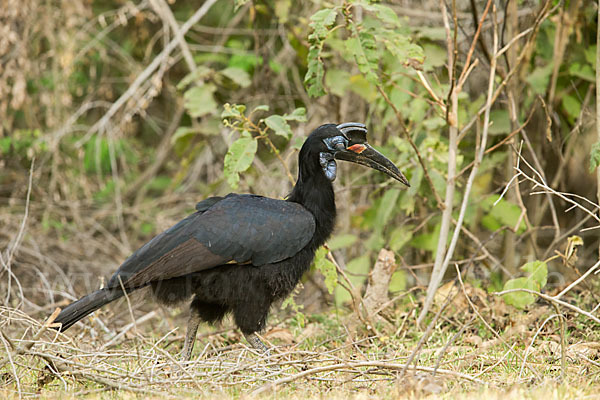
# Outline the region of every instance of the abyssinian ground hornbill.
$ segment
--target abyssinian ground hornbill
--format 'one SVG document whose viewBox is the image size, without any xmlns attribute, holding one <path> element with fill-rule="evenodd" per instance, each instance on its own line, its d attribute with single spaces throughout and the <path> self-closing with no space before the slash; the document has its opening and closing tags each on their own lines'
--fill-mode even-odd
<svg viewBox="0 0 600 400">
<path fill-rule="evenodd" d="M 196 212 L 152 239 L 129 257 L 114 274 L 105 287 L 72 303 L 62 310 L 55 321 L 63 325 L 58 329 L 63 331 L 102 306 L 124 295 L 123 288 L 127 293 L 150 285 L 157 300 L 169 306 L 192 298 L 189 319 L 182 356 L 186 361 L 190 358 L 198 326 L 201 321 L 214 322 L 221 320 L 227 313 L 232 313 L 235 322 L 252 346 L 262 352 L 267 349 L 255 333 L 264 329 L 269 308 L 274 301 L 284 298 L 292 291 L 312 262 L 315 252 L 326 240 L 333 230 L 336 213 L 332 183 L 336 177 L 337 169 L 336 160 L 344 160 L 364 165 L 383 172 L 408 186 L 408 181 L 393 163 L 370 146 L 366 141 L 367 128 L 361 123 L 324 124 L 311 133 L 300 150 L 298 178 L 293 190 L 286 200 L 278 200 L 255 195 L 231 194 L 224 197 L 211 197 L 197 204 Z"/>
</svg>

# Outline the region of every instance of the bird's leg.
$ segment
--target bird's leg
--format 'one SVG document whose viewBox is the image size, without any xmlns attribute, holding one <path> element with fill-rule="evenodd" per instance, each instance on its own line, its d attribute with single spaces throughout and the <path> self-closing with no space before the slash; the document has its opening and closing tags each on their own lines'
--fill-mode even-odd
<svg viewBox="0 0 600 400">
<path fill-rule="evenodd" d="M 253 348 L 262 353 L 268 353 L 269 350 L 265 344 L 259 339 L 257 335 L 253 332 L 254 333 L 244 334 L 244 335 L 249 344 L 251 344 Z"/>
<path fill-rule="evenodd" d="M 182 357 L 183 361 L 188 361 L 190 360 L 196 337 L 197 330 L 201 319 L 199 314 L 192 307 L 190 310 L 190 316 L 188 322 L 184 346 L 182 353 Z"/>
</svg>

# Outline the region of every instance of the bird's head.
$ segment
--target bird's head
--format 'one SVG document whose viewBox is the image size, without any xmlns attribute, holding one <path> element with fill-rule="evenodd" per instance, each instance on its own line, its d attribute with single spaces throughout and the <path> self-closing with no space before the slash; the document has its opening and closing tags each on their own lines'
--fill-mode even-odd
<svg viewBox="0 0 600 400">
<path fill-rule="evenodd" d="M 366 138 L 367 130 L 364 124 L 352 122 L 337 125 L 333 124 L 329 124 L 323 125 L 313 131 L 308 139 L 306 144 L 319 152 L 319 161 L 325 175 L 330 181 L 336 180 L 337 168 L 336 160 L 343 160 L 367 166 L 380 171 L 410 187 L 408 180 L 391 161 L 369 145 Z"/>
</svg>

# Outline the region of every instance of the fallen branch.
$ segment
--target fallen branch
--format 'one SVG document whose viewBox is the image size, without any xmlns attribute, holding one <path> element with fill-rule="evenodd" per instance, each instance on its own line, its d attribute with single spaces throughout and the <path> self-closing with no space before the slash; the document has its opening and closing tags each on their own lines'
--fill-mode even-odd
<svg viewBox="0 0 600 400">
<path fill-rule="evenodd" d="M 366 367 L 371 367 L 381 369 L 388 369 L 400 371 L 408 368 L 415 371 L 434 372 L 435 367 L 413 366 L 408 366 L 405 364 L 399 364 L 382 362 L 368 361 L 363 362 L 347 362 L 309 369 L 288 377 L 279 379 L 273 382 L 268 383 L 260 387 L 251 393 L 251 395 L 258 395 L 273 390 L 279 385 L 291 382 L 307 376 L 314 375 L 323 372 L 342 369 L 346 369 Z M 435 373 L 443 374 L 470 381 L 474 383 L 485 384 L 484 382 L 467 374 L 444 369 L 437 369 Z"/>
</svg>

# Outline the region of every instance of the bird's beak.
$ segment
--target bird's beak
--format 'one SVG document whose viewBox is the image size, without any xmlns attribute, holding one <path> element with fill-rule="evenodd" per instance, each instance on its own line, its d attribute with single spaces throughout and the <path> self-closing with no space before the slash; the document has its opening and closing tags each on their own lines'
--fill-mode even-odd
<svg viewBox="0 0 600 400">
<path fill-rule="evenodd" d="M 366 143 L 364 144 L 355 144 L 350 146 L 346 149 L 335 153 L 335 159 L 342 160 L 364 165 L 382 172 L 402 183 L 410 187 L 408 180 L 396 166 L 396 165 L 383 155 Z"/>
</svg>

